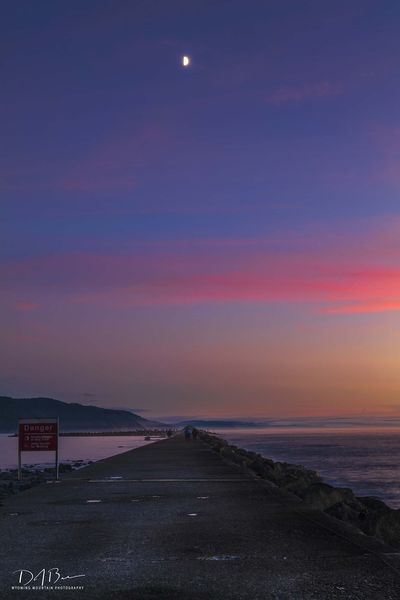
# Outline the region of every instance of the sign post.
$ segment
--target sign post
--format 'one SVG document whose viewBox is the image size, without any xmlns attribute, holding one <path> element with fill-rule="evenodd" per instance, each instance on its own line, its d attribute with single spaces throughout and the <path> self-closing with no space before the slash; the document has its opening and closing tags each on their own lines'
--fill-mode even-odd
<svg viewBox="0 0 400 600">
<path fill-rule="evenodd" d="M 55 451 L 55 465 L 56 479 L 59 480 L 59 454 L 58 450 L 59 442 L 59 420 L 58 419 L 20 419 L 18 430 L 18 479 L 21 480 L 21 453 L 32 451 Z"/>
</svg>

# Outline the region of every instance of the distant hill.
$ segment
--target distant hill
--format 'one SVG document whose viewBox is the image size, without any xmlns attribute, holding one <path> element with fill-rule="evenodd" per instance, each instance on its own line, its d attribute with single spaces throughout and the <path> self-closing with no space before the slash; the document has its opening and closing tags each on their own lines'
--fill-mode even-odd
<svg viewBox="0 0 400 600">
<path fill-rule="evenodd" d="M 260 427 L 260 423 L 234 420 L 200 420 L 194 419 L 192 420 L 187 420 L 174 424 L 178 427 L 183 427 L 187 425 L 192 425 L 201 428 L 253 428 Z"/>
<path fill-rule="evenodd" d="M 60 418 L 60 431 L 98 431 L 121 430 L 148 429 L 165 426 L 161 423 L 148 420 L 128 411 L 108 409 L 76 403 L 68 403 L 50 398 L 15 398 L 0 396 L 0 433 L 12 433 L 16 431 L 19 418 Z"/>
</svg>

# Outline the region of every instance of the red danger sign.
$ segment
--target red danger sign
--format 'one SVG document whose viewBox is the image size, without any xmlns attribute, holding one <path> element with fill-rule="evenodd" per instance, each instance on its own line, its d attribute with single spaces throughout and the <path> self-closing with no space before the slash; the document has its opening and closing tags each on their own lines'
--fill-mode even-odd
<svg viewBox="0 0 400 600">
<path fill-rule="evenodd" d="M 18 435 L 19 439 L 19 451 L 56 451 L 58 448 L 58 420 L 35 420 L 21 420 L 19 423 L 19 431 Z"/>
</svg>

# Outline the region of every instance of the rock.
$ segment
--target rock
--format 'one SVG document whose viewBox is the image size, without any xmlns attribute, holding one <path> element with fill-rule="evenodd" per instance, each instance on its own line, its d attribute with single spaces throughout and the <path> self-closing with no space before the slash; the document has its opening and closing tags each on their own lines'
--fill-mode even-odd
<svg viewBox="0 0 400 600">
<path fill-rule="evenodd" d="M 391 510 L 383 501 L 378 499 L 379 498 L 371 497 L 366 496 L 368 497 L 357 497 L 357 500 L 363 504 L 368 510 L 373 511 L 387 511 Z"/>
<path fill-rule="evenodd" d="M 345 503 L 349 503 L 356 500 L 352 491 L 347 488 L 336 488 L 320 481 L 305 488 L 304 492 L 302 492 L 300 496 L 307 505 L 312 508 L 324 511 L 336 504 Z"/>
<path fill-rule="evenodd" d="M 368 513 L 362 527 L 363 531 L 369 535 L 374 535 L 387 543 L 399 547 L 400 545 L 400 510 L 390 510 L 381 510 L 376 512 Z"/>
<path fill-rule="evenodd" d="M 228 446 L 223 446 L 225 447 L 220 448 L 219 453 L 225 458 L 229 460 L 234 461 L 236 455 L 235 454 L 233 450 Z"/>
<path fill-rule="evenodd" d="M 18 489 L 18 491 L 24 491 L 31 488 L 33 484 L 32 480 L 31 482 L 20 483 L 17 487 Z M 38 481 L 37 483 L 39 483 Z"/>
<path fill-rule="evenodd" d="M 69 472 L 73 470 L 73 468 L 71 464 L 67 463 L 60 463 L 59 468 L 59 472 L 62 473 Z M 78 465 L 79 466 L 80 466 L 79 462 Z"/>
<path fill-rule="evenodd" d="M 248 463 L 248 467 L 258 475 L 263 478 L 268 479 L 275 482 L 276 481 L 276 477 L 274 473 L 274 470 L 267 462 L 260 458 L 257 458 Z"/>
<path fill-rule="evenodd" d="M 0 484 L 0 490 L 3 496 L 13 493 L 14 489 L 14 485 L 12 481 L 2 481 Z"/>
<path fill-rule="evenodd" d="M 279 487 L 284 487 L 285 490 L 298 496 L 301 498 L 304 498 L 307 488 L 308 488 L 315 483 L 321 482 L 319 477 L 316 473 L 314 477 L 299 477 L 291 476 L 290 479 L 286 477 L 285 483 Z"/>
<path fill-rule="evenodd" d="M 366 507 L 361 504 L 356 498 L 355 501 L 345 502 L 340 502 L 333 505 L 329 507 L 326 511 L 329 514 L 334 517 L 347 522 L 355 524 L 361 519 L 365 518 L 367 511 Z"/>
<path fill-rule="evenodd" d="M 305 468 L 299 465 L 292 465 L 284 463 L 280 473 L 280 485 L 286 489 L 286 490 L 301 496 L 304 494 L 306 488 L 321 481 L 317 472 Z"/>
<path fill-rule="evenodd" d="M 318 473 L 302 466 L 283 462 L 276 462 L 263 457 L 257 453 L 248 451 L 229 444 L 223 440 L 212 435 L 201 433 L 201 437 L 214 450 L 230 461 L 250 469 L 260 477 L 279 487 L 300 497 L 309 508 L 323 511 L 332 516 L 356 526 L 368 535 L 373 535 L 390 544 L 400 548 L 400 510 L 393 510 L 380 500 L 372 497 L 356 497 L 350 488 L 337 488 L 322 482 Z"/>
</svg>

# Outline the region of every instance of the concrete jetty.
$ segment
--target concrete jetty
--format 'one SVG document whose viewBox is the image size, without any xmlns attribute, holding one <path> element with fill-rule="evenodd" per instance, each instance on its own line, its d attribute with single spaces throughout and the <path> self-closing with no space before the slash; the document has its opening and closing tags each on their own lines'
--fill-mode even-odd
<svg viewBox="0 0 400 600">
<path fill-rule="evenodd" d="M 201 440 L 188 442 L 179 436 L 149 445 L 106 459 L 66 476 L 59 482 L 46 483 L 8 498 L 0 509 L 0 597 L 4 600 L 12 598 L 134 600 L 397 600 L 400 596 L 400 556 L 394 550 L 317 511 L 306 510 L 299 500 L 267 487 L 264 483 L 239 467 L 225 462 Z M 14 589 L 23 568 L 23 583 L 30 578 L 29 572 L 37 578 L 28 585 L 39 586 L 45 576 L 45 586 L 67 588 L 42 590 Z"/>
</svg>

